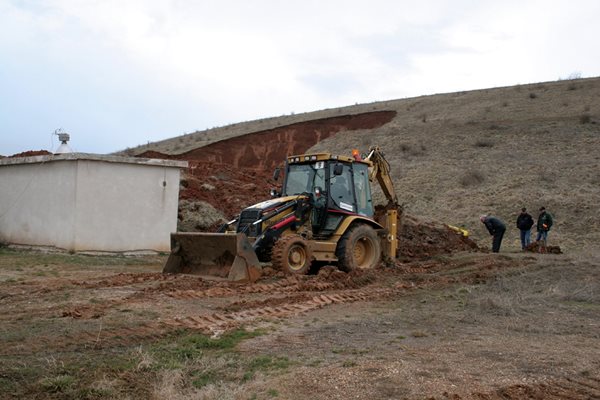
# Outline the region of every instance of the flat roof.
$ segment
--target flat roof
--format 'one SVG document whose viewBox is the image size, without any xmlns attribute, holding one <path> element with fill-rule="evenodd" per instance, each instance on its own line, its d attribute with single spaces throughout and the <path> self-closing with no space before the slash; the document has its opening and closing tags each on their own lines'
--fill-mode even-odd
<svg viewBox="0 0 600 400">
<path fill-rule="evenodd" d="M 126 157 L 120 156 L 95 154 L 89 153 L 66 153 L 64 154 L 44 155 L 25 157 L 8 157 L 0 159 L 0 166 L 41 163 L 45 163 L 59 161 L 94 161 L 114 163 L 132 164 L 179 168 L 187 168 L 188 161 L 171 160 L 151 158 Z"/>
</svg>

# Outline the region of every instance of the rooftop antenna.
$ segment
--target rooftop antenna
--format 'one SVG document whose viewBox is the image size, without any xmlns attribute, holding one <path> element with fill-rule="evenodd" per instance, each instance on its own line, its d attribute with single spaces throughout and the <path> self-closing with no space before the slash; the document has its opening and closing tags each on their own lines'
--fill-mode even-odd
<svg viewBox="0 0 600 400">
<path fill-rule="evenodd" d="M 58 148 L 55 152 L 54 154 L 62 154 L 71 153 L 73 152 L 69 145 L 67 143 L 70 139 L 70 135 L 62 130 L 62 128 L 58 128 L 60 129 L 55 130 L 54 134 L 57 135 L 61 143 Z"/>
</svg>

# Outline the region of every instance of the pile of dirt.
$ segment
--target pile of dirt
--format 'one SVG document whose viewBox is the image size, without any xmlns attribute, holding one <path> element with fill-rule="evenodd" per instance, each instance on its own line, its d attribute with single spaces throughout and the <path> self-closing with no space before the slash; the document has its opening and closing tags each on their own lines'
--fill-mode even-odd
<svg viewBox="0 0 600 400">
<path fill-rule="evenodd" d="M 241 210 L 251 205 L 269 198 L 270 189 L 277 186 L 272 179 L 272 174 L 265 171 L 247 168 L 238 168 L 231 165 L 197 161 L 189 161 L 189 166 L 182 179 L 181 186 L 180 199 L 191 201 L 200 200 L 210 204 L 219 211 L 229 220 L 238 214 Z"/>
<path fill-rule="evenodd" d="M 404 215 L 398 229 L 399 250 L 400 259 L 413 258 L 427 258 L 435 255 L 452 253 L 462 251 L 476 251 L 480 249 L 475 242 L 467 237 L 443 224 L 431 222 L 426 222 L 410 216 Z"/>
<path fill-rule="evenodd" d="M 29 150 L 31 151 L 27 151 L 15 154 L 8 156 L 9 158 L 28 157 L 44 155 L 50 155 L 54 154 L 50 152 L 45 150 Z"/>
<path fill-rule="evenodd" d="M 562 254 L 562 250 L 561 250 L 560 246 L 544 246 L 542 242 L 537 241 L 532 243 L 524 249 L 526 250 L 525 251 L 537 253 L 558 254 Z"/>
</svg>

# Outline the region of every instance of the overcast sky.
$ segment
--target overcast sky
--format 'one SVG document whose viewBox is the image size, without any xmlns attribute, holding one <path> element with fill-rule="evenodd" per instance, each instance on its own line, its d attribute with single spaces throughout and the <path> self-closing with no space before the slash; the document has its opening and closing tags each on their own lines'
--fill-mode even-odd
<svg viewBox="0 0 600 400">
<path fill-rule="evenodd" d="M 71 134 L 71 147 L 79 152 L 106 153 L 207 128 L 261 118 L 420 95 L 555 80 L 575 75 L 585 77 L 600 76 L 600 1 L 531 1 L 523 0 L 511 1 L 291 0 L 196 0 L 0 0 L 0 154 L 7 155 L 28 150 L 55 150 L 59 143 L 53 133 L 58 127 Z"/>
</svg>

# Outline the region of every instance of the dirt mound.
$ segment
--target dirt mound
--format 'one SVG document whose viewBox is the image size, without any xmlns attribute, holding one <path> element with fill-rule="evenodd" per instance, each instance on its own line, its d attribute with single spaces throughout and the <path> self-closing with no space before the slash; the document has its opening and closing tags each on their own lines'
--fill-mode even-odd
<svg viewBox="0 0 600 400">
<path fill-rule="evenodd" d="M 559 254 L 562 254 L 562 249 L 558 246 L 545 246 L 540 242 L 537 241 L 530 244 L 530 245 L 526 247 L 525 251 L 537 253 Z"/>
<path fill-rule="evenodd" d="M 269 198 L 270 189 L 276 186 L 271 179 L 272 173 L 253 169 L 242 169 L 226 164 L 218 164 L 207 162 L 191 161 L 181 183 L 180 199 L 191 201 L 204 201 L 222 213 L 228 220 L 238 215 L 241 210 L 251 205 Z"/>
<path fill-rule="evenodd" d="M 54 154 L 50 152 L 45 150 L 29 150 L 31 151 L 27 151 L 15 154 L 8 156 L 9 158 L 28 157 L 44 155 L 50 155 Z"/>
<path fill-rule="evenodd" d="M 461 251 L 471 251 L 480 250 L 475 242 L 445 225 L 439 223 L 427 222 L 421 221 L 413 217 L 403 215 L 401 224 L 398 229 L 399 250 L 400 258 L 425 258 L 441 254 L 446 254 Z"/>
</svg>

